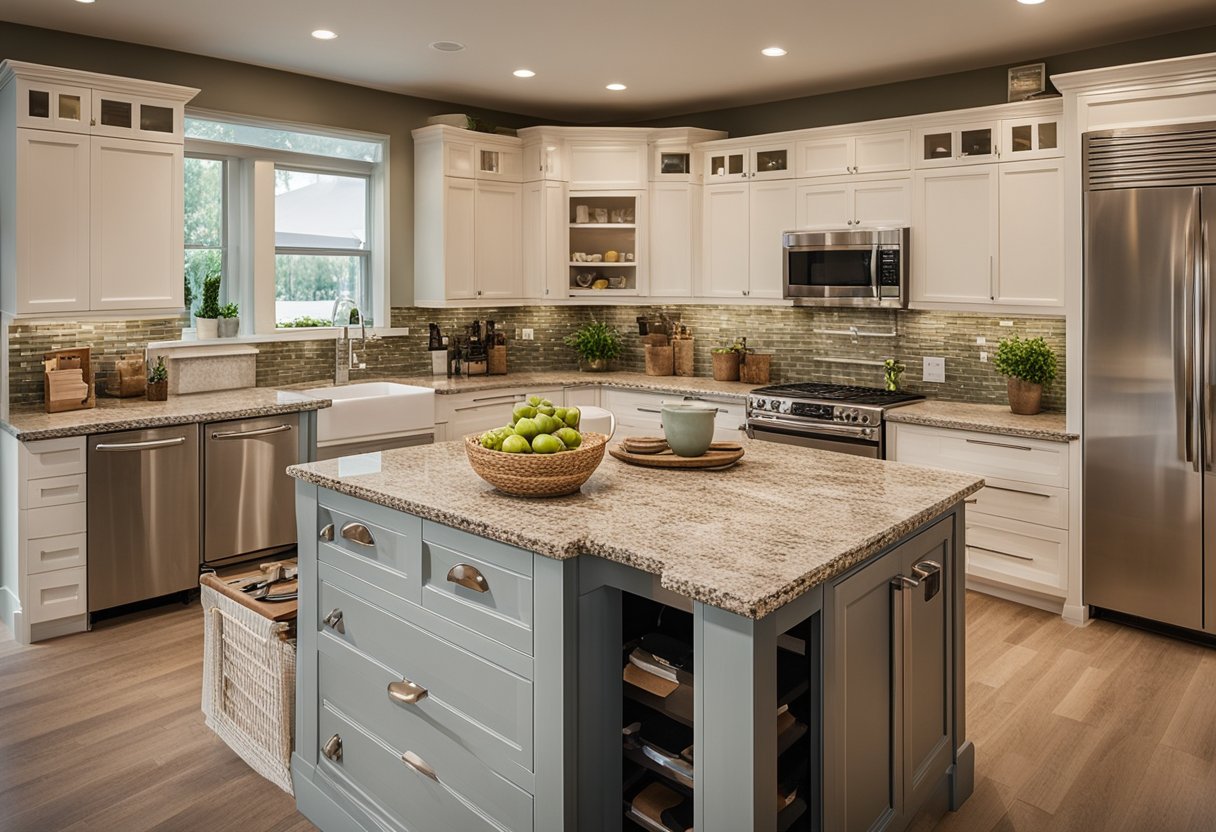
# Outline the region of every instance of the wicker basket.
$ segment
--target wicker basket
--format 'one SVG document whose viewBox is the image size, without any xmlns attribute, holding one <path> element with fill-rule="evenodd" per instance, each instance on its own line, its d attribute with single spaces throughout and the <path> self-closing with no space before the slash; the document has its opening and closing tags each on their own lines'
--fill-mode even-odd
<svg viewBox="0 0 1216 832">
<path fill-rule="evenodd" d="M 479 442 L 480 433 L 465 437 L 465 447 L 471 467 L 480 477 L 507 494 L 524 497 L 557 497 L 575 492 L 587 481 L 603 459 L 608 438 L 605 434 L 587 432 L 582 435 L 582 444 L 576 449 L 555 454 L 510 454 L 483 448 Z"/>
<path fill-rule="evenodd" d="M 296 645 L 285 637 L 290 625 L 285 622 L 274 622 L 203 584 L 201 588 L 201 600 L 204 613 L 204 649 L 202 707 L 207 725 L 253 769 L 290 794 L 293 790 L 290 767 L 293 739 L 296 669 Z"/>
</svg>

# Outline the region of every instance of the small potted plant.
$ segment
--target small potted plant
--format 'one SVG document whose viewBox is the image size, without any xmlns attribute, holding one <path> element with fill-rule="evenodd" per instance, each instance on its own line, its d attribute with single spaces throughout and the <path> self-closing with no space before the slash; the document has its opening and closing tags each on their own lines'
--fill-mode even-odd
<svg viewBox="0 0 1216 832">
<path fill-rule="evenodd" d="M 901 377 L 906 368 L 905 365 L 893 358 L 888 358 L 883 363 L 885 389 L 889 391 L 898 391 Z"/>
<path fill-rule="evenodd" d="M 148 401 L 166 401 L 168 397 L 168 372 L 164 356 L 158 356 L 156 364 L 150 367 L 147 374 L 146 397 Z"/>
<path fill-rule="evenodd" d="M 712 371 L 714 380 L 721 381 L 738 381 L 740 377 L 740 360 L 742 355 L 746 350 L 745 344 L 737 339 L 732 345 L 713 348 L 711 352 L 712 360 Z"/>
<path fill-rule="evenodd" d="M 1014 414 L 1033 415 L 1040 412 L 1043 387 L 1051 384 L 1057 374 L 1057 360 L 1055 354 L 1042 337 L 1023 339 L 1016 336 L 999 343 L 994 360 L 995 367 L 999 373 L 1008 377 L 1007 388 L 1010 409 Z"/>
<path fill-rule="evenodd" d="M 231 302 L 219 308 L 218 325 L 218 336 L 222 338 L 227 338 L 234 337 L 238 334 L 239 328 L 239 308 L 237 304 Z"/>
<path fill-rule="evenodd" d="M 610 361 L 618 357 L 622 351 L 622 340 L 618 330 L 606 323 L 597 321 L 593 319 L 580 327 L 565 339 L 564 343 L 574 349 L 580 360 L 580 368 L 586 371 L 601 372 L 608 370 Z"/>
<path fill-rule="evenodd" d="M 202 301 L 195 314 L 195 321 L 198 340 L 216 339 L 218 332 L 218 320 L 220 316 L 219 296 L 222 277 L 215 273 L 206 275 L 203 281 L 202 294 Z"/>
</svg>

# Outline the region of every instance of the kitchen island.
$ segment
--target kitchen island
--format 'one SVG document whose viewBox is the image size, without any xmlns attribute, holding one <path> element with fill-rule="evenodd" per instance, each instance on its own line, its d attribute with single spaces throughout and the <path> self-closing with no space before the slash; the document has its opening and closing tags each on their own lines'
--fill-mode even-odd
<svg viewBox="0 0 1216 832">
<path fill-rule="evenodd" d="M 976 477 L 751 441 L 743 463 L 725 472 L 674 472 L 635 468 L 608 457 L 578 495 L 536 502 L 502 495 L 472 474 L 460 443 L 446 443 L 291 467 L 297 486 L 301 584 L 294 781 L 299 808 L 324 830 L 369 829 L 629 830 L 652 827 L 631 808 L 651 785 L 685 804 L 698 831 L 903 829 L 919 814 L 955 809 L 972 791 L 973 753 L 964 731 L 962 501 L 983 485 Z M 670 689 L 640 687 L 621 678 L 634 648 L 654 642 L 684 634 L 692 649 Z M 686 770 L 678 776 L 621 731 L 635 722 L 687 738 Z"/>
</svg>

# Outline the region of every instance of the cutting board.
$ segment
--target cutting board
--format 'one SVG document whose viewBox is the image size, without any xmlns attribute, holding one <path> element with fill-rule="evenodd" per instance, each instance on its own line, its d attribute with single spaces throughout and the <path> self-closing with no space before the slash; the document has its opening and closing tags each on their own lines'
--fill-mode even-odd
<svg viewBox="0 0 1216 832">
<path fill-rule="evenodd" d="M 657 453 L 637 453 L 628 451 L 622 443 L 609 448 L 609 452 L 614 458 L 630 464 L 648 467 L 667 469 L 720 469 L 732 466 L 744 456 L 744 450 L 740 445 L 733 443 L 713 443 L 708 451 L 700 457 L 681 457 L 676 455 L 668 448 Z"/>
</svg>

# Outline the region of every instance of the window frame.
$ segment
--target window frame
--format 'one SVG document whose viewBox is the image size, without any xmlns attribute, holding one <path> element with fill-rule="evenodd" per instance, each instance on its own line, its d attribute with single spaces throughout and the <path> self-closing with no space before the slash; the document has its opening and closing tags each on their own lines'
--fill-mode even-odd
<svg viewBox="0 0 1216 832">
<path fill-rule="evenodd" d="M 235 272 L 231 231 L 233 209 L 230 198 L 233 191 L 232 157 L 223 155 L 185 151 L 184 160 L 197 159 L 221 162 L 223 166 L 221 176 L 221 222 L 220 227 L 221 243 L 219 247 L 221 254 L 221 272 L 224 277 L 224 282 L 221 288 L 221 305 L 236 299 L 236 294 L 229 294 L 228 277 Z M 217 247 L 189 243 L 183 239 L 183 252 L 209 250 Z M 186 309 L 187 316 L 193 316 L 194 309 Z M 201 297 L 196 295 L 195 302 Z"/>
</svg>

